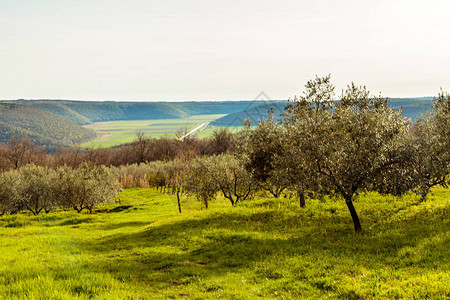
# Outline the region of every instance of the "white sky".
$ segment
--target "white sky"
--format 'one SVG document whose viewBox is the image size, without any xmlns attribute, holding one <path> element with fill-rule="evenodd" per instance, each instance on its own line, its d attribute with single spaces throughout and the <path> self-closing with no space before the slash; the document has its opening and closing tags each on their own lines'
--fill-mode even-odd
<svg viewBox="0 0 450 300">
<path fill-rule="evenodd" d="M 358 84 L 365 84 L 374 93 L 392 97 L 435 96 L 441 87 L 450 91 L 450 1 L 408 1 L 324 0 L 320 1 L 206 0 L 162 0 L 158 1 L 116 0 L 0 0 L 0 99 L 39 99 L 134 100 L 229 100 L 252 99 L 262 90 L 273 99 L 286 99 L 302 92 L 306 81 L 317 75 L 331 74 L 338 91 L 352 81 Z"/>
</svg>

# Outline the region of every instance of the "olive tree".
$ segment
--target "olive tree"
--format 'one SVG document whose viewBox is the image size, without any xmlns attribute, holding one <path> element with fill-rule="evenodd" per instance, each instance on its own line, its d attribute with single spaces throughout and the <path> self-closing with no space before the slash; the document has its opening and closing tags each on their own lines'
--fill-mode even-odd
<svg viewBox="0 0 450 300">
<path fill-rule="evenodd" d="M 258 125 L 254 128 L 251 127 L 251 122 L 247 122 L 245 130 L 240 142 L 239 148 L 241 157 L 246 157 L 245 166 L 249 174 L 265 190 L 269 192 L 276 198 L 280 197 L 283 191 L 292 184 L 292 176 L 290 176 L 294 167 L 288 155 L 286 144 L 286 130 L 274 121 L 273 111 L 269 111 L 269 119 L 259 121 Z"/>
<path fill-rule="evenodd" d="M 417 184 L 416 187 L 416 192 L 420 194 L 422 201 L 426 200 L 427 195 L 433 186 L 440 185 L 447 187 L 448 176 L 450 173 L 450 95 L 441 92 L 433 105 L 433 110 L 415 124 L 412 131 L 413 135 L 413 140 L 412 145 L 416 151 L 413 161 L 408 171 L 415 176 Z"/>
<path fill-rule="evenodd" d="M 49 212 L 55 204 L 55 173 L 53 170 L 43 167 L 30 164 L 19 169 L 19 177 L 20 185 L 18 191 L 18 200 L 21 205 L 35 215 L 37 215 L 43 210 Z"/>
<path fill-rule="evenodd" d="M 0 173 L 0 216 L 8 212 L 11 212 L 15 210 L 19 204 L 18 201 L 18 192 L 20 181 L 19 175 L 17 171 L 11 171 L 7 172 Z"/>
<path fill-rule="evenodd" d="M 115 177 L 109 168 L 102 166 L 96 166 L 88 162 L 82 164 L 76 169 L 72 170 L 71 168 L 65 167 L 58 169 L 58 186 L 56 189 L 59 195 L 60 200 L 59 202 L 65 207 L 69 207 L 75 209 L 79 214 L 82 210 L 87 209 L 92 213 L 94 206 L 106 203 L 110 203 L 116 200 L 119 188 Z"/>
<path fill-rule="evenodd" d="M 168 170 L 168 174 L 169 174 L 168 178 L 169 184 L 172 189 L 172 193 L 176 193 L 177 199 L 178 209 L 180 213 L 182 212 L 181 203 L 181 199 L 180 199 L 183 188 L 187 175 L 189 171 L 187 162 L 181 159 L 175 159 L 174 161 L 165 163 Z"/>
<path fill-rule="evenodd" d="M 354 196 L 358 192 L 374 188 L 377 182 L 383 175 L 395 171 L 397 166 L 405 159 L 403 152 L 402 138 L 408 131 L 408 125 L 401 112 L 390 107 L 387 99 L 380 97 L 371 97 L 365 87 L 356 86 L 352 83 L 343 93 L 339 101 L 334 101 L 334 87 L 330 82 L 330 76 L 310 80 L 306 85 L 306 91 L 304 95 L 292 102 L 292 112 L 286 117 L 285 122 L 296 123 L 303 118 L 301 130 L 293 133 L 296 137 L 298 146 L 304 156 L 308 157 L 308 168 L 317 182 L 316 189 L 339 193 L 343 197 L 351 215 L 354 226 L 356 232 L 361 232 L 360 220 L 353 204 Z M 296 126 L 291 126 L 290 130 L 296 130 Z"/>
<path fill-rule="evenodd" d="M 188 194 L 195 196 L 197 200 L 207 208 L 208 208 L 209 202 L 214 199 L 219 189 L 215 180 L 214 181 L 211 175 L 212 164 L 212 157 L 204 156 L 200 157 L 197 157 L 191 161 L 188 174 L 187 174 L 184 186 Z"/>
<path fill-rule="evenodd" d="M 230 154 L 222 154 L 220 155 L 210 157 L 210 168 L 208 173 L 215 184 L 222 193 L 225 198 L 229 200 L 232 205 L 234 205 L 241 201 L 251 198 L 259 185 L 257 183 L 247 171 L 244 165 L 246 158 L 241 156 L 239 158 Z"/>
</svg>

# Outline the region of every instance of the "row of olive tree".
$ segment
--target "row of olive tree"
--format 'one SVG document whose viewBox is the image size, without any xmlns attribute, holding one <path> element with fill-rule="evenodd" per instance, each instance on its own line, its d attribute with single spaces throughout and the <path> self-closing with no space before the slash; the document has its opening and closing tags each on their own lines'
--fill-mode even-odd
<svg viewBox="0 0 450 300">
<path fill-rule="evenodd" d="M 207 208 L 209 202 L 215 198 L 218 193 L 221 193 L 223 197 L 229 200 L 232 206 L 244 200 L 252 198 L 255 192 L 259 187 L 258 182 L 253 179 L 247 171 L 242 163 L 242 158 L 236 156 L 231 154 L 222 154 L 215 156 L 209 156 L 197 157 L 191 162 L 189 171 L 186 176 L 183 186 L 189 194 L 194 195 Z"/>
<path fill-rule="evenodd" d="M 181 212 L 181 203 L 180 198 L 185 192 L 197 198 L 199 202 L 207 208 L 210 201 L 214 199 L 218 193 L 222 194 L 224 198 L 228 199 L 232 205 L 252 197 L 255 191 L 259 190 L 259 183 L 252 178 L 246 169 L 240 157 L 230 154 L 221 154 L 212 156 L 199 156 L 189 160 L 177 159 L 170 161 L 156 161 L 138 165 L 136 164 L 112 168 L 113 172 L 116 176 L 122 188 L 132 188 L 136 187 L 147 188 L 155 188 L 162 193 L 169 193 L 177 195 L 179 212 Z"/>
<path fill-rule="evenodd" d="M 337 194 L 343 198 L 350 212 L 356 232 L 361 231 L 361 224 L 353 204 L 354 196 L 360 192 L 369 191 L 401 195 L 409 191 L 415 191 L 425 199 L 432 186 L 439 184 L 445 186 L 450 172 L 450 97 L 441 93 L 436 101 L 431 112 L 415 123 L 404 118 L 401 111 L 391 108 L 387 99 L 380 97 L 371 97 L 365 87 L 359 87 L 352 84 L 342 94 L 339 101 L 334 101 L 334 88 L 328 76 L 309 81 L 303 96 L 293 99 L 286 108 L 281 120 L 277 121 L 271 116 L 254 128 L 248 126 L 239 148 L 240 154 L 244 159 L 247 171 L 264 188 L 277 197 L 288 187 L 295 188 L 299 195 L 301 206 L 305 206 L 304 197 L 306 191 L 321 194 Z"/>
<path fill-rule="evenodd" d="M 114 201 L 117 197 L 118 187 L 115 177 L 109 168 L 102 166 L 95 166 L 90 163 L 83 163 L 79 168 L 73 169 L 65 166 L 55 169 L 32 165 L 27 165 L 17 170 L 0 173 L 0 214 L 9 213 L 15 213 L 22 210 L 27 210 L 37 215 L 43 211 L 48 212 L 56 207 L 75 209 L 78 213 L 87 208 L 91 214 L 94 206 Z"/>
<path fill-rule="evenodd" d="M 339 101 L 335 101 L 334 87 L 329 76 L 308 81 L 304 95 L 291 100 L 280 120 L 275 120 L 273 115 L 255 127 L 248 126 L 236 138 L 237 153 L 206 156 L 181 155 L 174 160 L 144 163 L 112 168 L 123 188 L 136 187 L 153 187 L 165 192 L 176 194 L 178 199 L 178 208 L 181 213 L 180 196 L 185 192 L 194 196 L 206 207 L 219 193 L 233 205 L 253 196 L 255 192 L 262 189 L 278 198 L 287 191 L 296 190 L 302 207 L 306 205 L 304 195 L 338 195 L 345 201 L 357 232 L 361 231 L 361 224 L 353 203 L 355 194 L 366 191 L 377 191 L 384 194 L 400 195 L 413 190 L 424 200 L 434 185 L 446 186 L 450 169 L 450 97 L 442 92 L 436 100 L 432 111 L 415 122 L 405 119 L 401 111 L 391 108 L 387 99 L 370 95 L 366 88 L 351 84 L 342 94 Z"/>
</svg>

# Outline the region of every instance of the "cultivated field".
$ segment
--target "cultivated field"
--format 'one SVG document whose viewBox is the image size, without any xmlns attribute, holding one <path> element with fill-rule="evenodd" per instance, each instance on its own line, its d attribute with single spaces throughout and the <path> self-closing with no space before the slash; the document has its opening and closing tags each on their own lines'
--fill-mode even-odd
<svg viewBox="0 0 450 300">
<path fill-rule="evenodd" d="M 178 119 L 142 120 L 130 121 L 118 121 L 100 122 L 84 126 L 92 129 L 97 132 L 97 138 L 92 141 L 82 144 L 81 147 L 109 147 L 126 143 L 133 141 L 136 137 L 136 133 L 140 131 L 151 137 L 163 137 L 161 136 L 173 137 L 180 131 L 190 130 L 204 123 L 213 121 L 225 115 L 197 115 L 186 118 Z M 212 130 L 207 130 L 208 133 L 212 133 Z M 202 138 L 208 135 L 202 134 Z"/>
<path fill-rule="evenodd" d="M 3 216 L 0 220 L 0 294 L 3 298 L 32 299 L 152 299 L 156 298 L 217 299 L 369 299 L 449 299 L 450 257 L 449 223 L 450 190 L 436 189 L 427 202 L 417 203 L 418 197 L 406 196 L 402 198 L 382 197 L 377 194 L 360 195 L 355 205 L 361 217 L 364 233 L 355 235 L 349 214 L 343 200 L 307 200 L 307 207 L 301 210 L 296 200 L 260 198 L 231 207 L 228 201 L 218 198 L 208 210 L 202 210 L 194 199 L 183 199 L 183 214 L 178 214 L 176 196 L 161 194 L 152 189 L 135 189 L 121 192 L 121 203 L 100 208 L 92 215 L 71 211 L 43 214 L 35 217 L 25 213 Z"/>
</svg>

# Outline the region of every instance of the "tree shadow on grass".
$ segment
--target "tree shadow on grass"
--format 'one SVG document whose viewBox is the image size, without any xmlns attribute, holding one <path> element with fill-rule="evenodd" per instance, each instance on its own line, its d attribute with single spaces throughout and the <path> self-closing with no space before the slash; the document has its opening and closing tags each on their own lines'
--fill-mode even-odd
<svg viewBox="0 0 450 300">
<path fill-rule="evenodd" d="M 150 221 L 128 221 L 124 222 L 114 223 L 103 224 L 99 225 L 99 229 L 106 230 L 104 231 L 119 229 L 119 228 L 130 227 L 134 227 L 138 228 L 146 226 L 152 224 L 152 222 Z"/>
<path fill-rule="evenodd" d="M 388 230 L 385 225 L 379 233 L 371 232 L 364 235 L 356 235 L 351 232 L 351 223 L 345 215 L 322 214 L 317 217 L 306 215 L 284 215 L 276 210 L 244 214 L 238 213 L 216 213 L 203 218 L 177 221 L 153 225 L 138 232 L 113 234 L 98 240 L 91 240 L 80 245 L 83 250 L 98 256 L 95 267 L 101 270 L 107 270 L 119 278 L 131 273 L 140 275 L 144 281 L 158 282 L 162 284 L 168 284 L 172 282 L 189 284 L 195 278 L 216 276 L 231 272 L 237 272 L 244 268 L 252 268 L 255 264 L 266 261 L 277 261 L 279 268 L 288 267 L 282 265 L 286 259 L 300 257 L 306 261 L 328 260 L 335 264 L 361 265 L 368 269 L 376 267 L 380 269 L 390 267 L 395 263 L 397 267 L 408 267 L 408 261 L 402 261 L 404 248 L 415 247 L 437 235 L 448 232 L 449 227 L 433 223 L 433 219 L 443 218 L 439 214 L 433 217 L 429 216 L 426 211 L 420 211 L 399 221 L 396 225 L 403 230 Z M 448 238 L 425 247 L 433 256 L 444 260 L 448 249 Z M 419 268 L 433 268 L 436 266 L 425 261 Z M 139 226 L 139 222 L 130 222 L 132 226 Z M 320 221 L 324 226 L 317 226 Z M 438 249 L 433 249 L 434 244 Z"/>
</svg>

